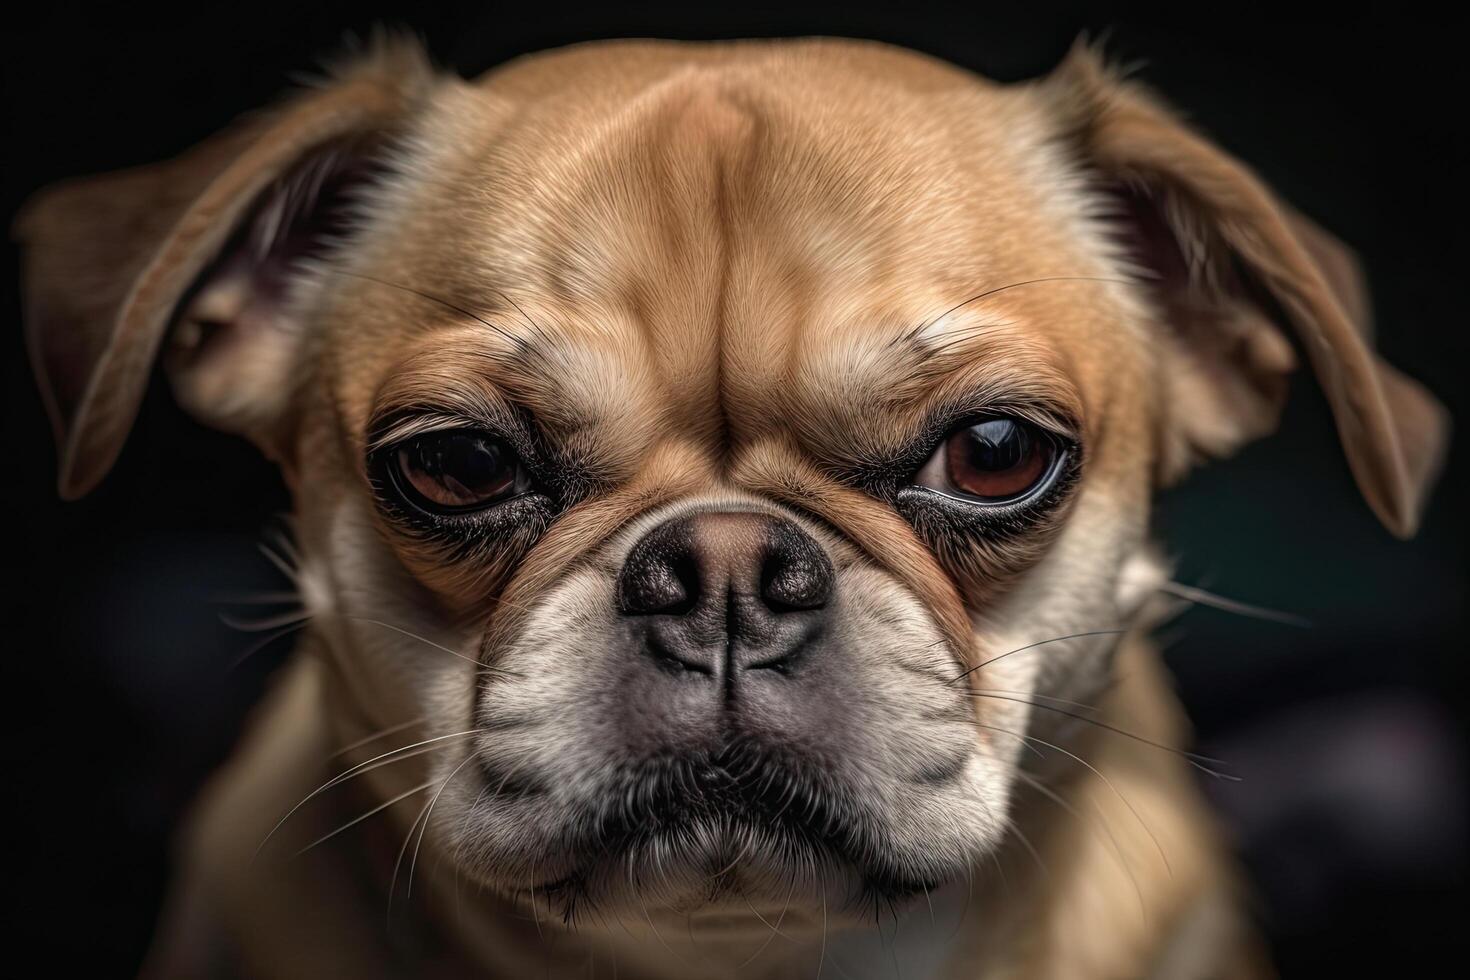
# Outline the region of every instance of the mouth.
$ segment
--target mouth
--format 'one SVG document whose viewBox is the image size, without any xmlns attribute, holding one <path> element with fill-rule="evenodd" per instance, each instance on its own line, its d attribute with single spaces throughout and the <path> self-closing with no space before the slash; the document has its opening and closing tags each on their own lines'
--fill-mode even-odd
<svg viewBox="0 0 1470 980">
<path fill-rule="evenodd" d="M 569 921 L 620 891 L 631 888 L 642 896 L 659 895 L 670 905 L 709 908 L 728 902 L 749 905 L 760 897 L 790 898 L 797 890 L 827 893 L 830 886 L 842 884 L 847 904 L 857 908 L 892 907 L 940 887 L 948 876 L 925 869 L 899 866 L 888 857 L 894 850 L 864 807 L 823 768 L 791 755 L 738 742 L 713 752 L 646 760 L 619 768 L 596 803 L 586 806 L 566 823 L 570 831 L 564 853 L 572 856 L 572 872 L 534 888 Z"/>
</svg>

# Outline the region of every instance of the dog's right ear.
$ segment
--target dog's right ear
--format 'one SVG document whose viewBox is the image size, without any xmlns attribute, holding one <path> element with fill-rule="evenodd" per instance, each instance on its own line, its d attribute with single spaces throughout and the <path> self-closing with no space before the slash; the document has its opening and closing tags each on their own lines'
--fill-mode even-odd
<svg viewBox="0 0 1470 980">
<path fill-rule="evenodd" d="M 315 87 L 268 112 L 252 115 L 171 162 L 68 182 L 41 191 L 19 214 L 14 232 L 22 247 L 27 342 L 59 448 L 58 491 L 68 500 L 85 494 L 101 480 L 120 453 L 165 340 L 165 368 L 181 405 L 210 425 L 249 436 L 272 455 L 301 370 L 308 266 L 351 231 L 353 193 L 382 173 L 382 155 L 436 82 L 418 45 L 384 40 Z"/>
</svg>

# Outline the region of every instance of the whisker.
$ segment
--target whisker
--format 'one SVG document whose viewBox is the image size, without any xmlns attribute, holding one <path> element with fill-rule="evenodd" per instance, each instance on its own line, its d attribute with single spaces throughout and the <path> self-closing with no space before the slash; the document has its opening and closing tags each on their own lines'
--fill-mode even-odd
<svg viewBox="0 0 1470 980">
<path fill-rule="evenodd" d="M 267 591 L 263 592 L 239 593 L 223 593 L 212 597 L 212 601 L 226 605 L 273 605 L 289 603 L 299 603 L 301 599 L 300 593 L 293 591 Z"/>
<path fill-rule="evenodd" d="M 959 303 L 935 317 L 916 326 L 905 336 L 911 341 L 915 339 L 931 326 L 966 306 L 985 298 L 1007 290 L 1029 285 L 1052 282 L 1075 281 L 1109 282 L 1133 286 L 1132 280 L 1118 277 L 1082 276 L 1047 276 L 1015 282 L 985 290 Z"/>
<path fill-rule="evenodd" d="M 299 568 L 301 564 L 301 555 L 290 535 L 280 527 L 272 527 L 266 533 L 271 537 L 286 559 L 294 566 Z"/>
<path fill-rule="evenodd" d="M 309 620 L 302 620 L 291 625 L 286 626 L 266 636 L 235 658 L 228 669 L 232 671 L 238 668 L 251 658 L 263 650 L 275 641 L 304 628 L 309 624 Z"/>
<path fill-rule="evenodd" d="M 663 937 L 653 921 L 645 900 L 643 896 L 643 890 L 636 879 L 630 855 L 625 861 L 627 868 L 627 876 L 628 884 L 637 897 L 644 918 L 660 945 L 673 957 L 680 962 L 684 962 L 684 957 L 680 954 L 675 952 Z"/>
<path fill-rule="evenodd" d="M 746 839 L 737 855 L 720 870 L 712 874 L 705 876 L 709 879 L 716 879 L 723 876 L 736 867 L 749 851 L 753 842 L 753 838 L 747 835 Z"/>
<path fill-rule="evenodd" d="M 458 828 L 459 843 L 455 846 L 452 856 L 455 881 L 457 912 L 459 900 L 459 867 L 460 857 L 465 843 L 464 831 L 475 811 L 486 795 L 492 792 L 490 786 L 484 785 L 471 804 L 465 811 Z M 529 756 L 523 758 L 510 769 L 493 792 L 497 796 L 503 791 L 515 774 L 531 760 Z M 412 868 L 410 874 L 410 889 L 411 891 Z M 442 860 L 443 855 L 442 850 L 438 858 Z M 437 859 L 435 867 L 439 867 Z"/>
<path fill-rule="evenodd" d="M 1132 814 L 1144 831 L 1148 834 L 1171 876 L 1172 868 L 1165 852 L 1152 829 L 1144 820 L 1136 808 L 1106 775 L 1080 756 L 1059 745 L 1032 735 L 1023 735 L 1022 738 L 1033 741 L 1059 752 L 1075 761 L 1097 776 Z"/>
<path fill-rule="evenodd" d="M 425 716 L 420 717 L 385 728 L 342 747 L 327 757 L 328 760 L 338 757 L 379 739 L 422 723 L 427 720 Z"/>
<path fill-rule="evenodd" d="M 411 824 L 395 861 L 394 868 L 390 882 L 390 888 L 388 893 L 386 915 L 386 925 L 391 927 L 391 916 L 397 881 L 403 859 L 420 821 L 424 820 L 432 804 L 432 799 L 420 811 Z"/>
<path fill-rule="evenodd" d="M 414 850 L 407 881 L 405 900 L 411 899 L 414 874 L 416 868 L 417 860 L 429 823 L 429 819 L 438 800 L 449 784 L 465 766 L 477 758 L 475 752 L 469 752 L 466 756 L 442 782 L 430 802 L 424 818 Z"/>
<path fill-rule="evenodd" d="M 1026 749 L 1036 755 L 1038 759 L 1045 760 L 1046 756 L 1038 749 L 1030 744 L 1026 737 L 1002 728 L 976 722 L 975 724 L 980 728 L 1007 735 L 1020 741 L 1021 747 Z"/>
<path fill-rule="evenodd" d="M 298 570 L 290 564 L 286 559 L 279 555 L 263 542 L 257 544 L 257 548 L 263 556 L 285 576 L 294 585 L 300 586 Z"/>
<path fill-rule="evenodd" d="M 930 357 L 939 358 L 955 350 L 963 347 L 984 331 L 1013 326 L 1015 321 L 998 321 L 975 324 L 952 334 L 946 334 L 946 338 L 943 342 L 927 344 L 925 350 Z"/>
<path fill-rule="evenodd" d="M 1159 590 L 1190 602 L 1251 618 L 1269 621 L 1302 628 L 1311 628 L 1314 624 L 1308 619 L 1298 615 L 1250 604 L 1213 593 L 1196 586 L 1170 581 L 1159 586 Z"/>
<path fill-rule="evenodd" d="M 362 599 L 369 603 L 383 603 L 392 601 L 395 597 L 384 591 L 376 588 L 344 583 L 339 588 L 345 594 L 349 593 Z M 498 607 L 505 607 L 521 613 L 531 614 L 535 612 L 534 607 L 508 600 L 500 596 L 483 596 L 482 601 Z M 464 620 L 467 622 L 473 622 L 484 618 L 477 613 Z"/>
<path fill-rule="evenodd" d="M 477 659 L 465 656 L 451 649 L 422 636 L 388 622 L 366 617 L 346 615 L 345 618 L 355 621 L 374 625 L 391 630 L 406 637 L 423 643 L 435 649 L 472 664 L 488 672 L 510 676 L 525 676 L 520 673 L 506 669 L 483 664 Z"/>
<path fill-rule="evenodd" d="M 1141 915 L 1147 917 L 1146 906 L 1137 877 L 1106 817 L 1099 808 L 1097 813 L 1102 832 L 1111 846 L 1120 868 L 1130 880 L 1138 902 Z M 1039 779 L 1019 769 L 1016 774 L 1024 783 L 1047 798 L 1067 812 L 1080 825 L 1088 824 L 1074 806 Z"/>
<path fill-rule="evenodd" d="M 536 903 L 536 894 L 534 884 L 529 888 L 530 896 L 530 901 L 534 925 L 537 935 L 538 941 L 544 942 L 545 938 L 542 928 L 540 918 L 539 909 Z M 539 862 L 533 869 L 534 880 L 539 880 Z M 548 916 L 550 911 L 548 899 Z"/>
<path fill-rule="evenodd" d="M 1044 879 L 1050 879 L 1049 869 L 1032 842 L 1019 826 L 1013 825 L 1009 829 L 1014 832 L 1018 839 L 1029 853 L 1041 872 Z"/>
<path fill-rule="evenodd" d="M 771 944 L 777 937 L 790 938 L 780 931 L 780 927 L 789 908 L 797 882 L 793 874 L 782 909 L 774 924 L 768 921 L 753 905 L 742 888 L 740 893 L 743 901 L 756 917 L 771 930 L 771 933 L 757 950 L 744 960 L 735 970 L 736 975 L 742 973 L 745 967 L 756 960 Z"/>
<path fill-rule="evenodd" d="M 1087 637 L 1105 635 L 1119 635 L 1127 632 L 1127 629 L 1106 629 L 1081 632 L 1058 636 L 1038 641 L 1013 649 L 990 658 L 985 661 L 970 668 L 946 682 L 947 685 L 955 683 L 981 669 L 1009 656 L 1049 644 L 1069 640 Z"/>
<path fill-rule="evenodd" d="M 310 850 L 380 812 L 407 798 L 423 791 L 434 784 L 434 780 L 430 780 L 396 796 L 346 823 L 295 852 L 293 857 L 298 857 Z"/>
<path fill-rule="evenodd" d="M 457 842 L 451 855 L 452 867 L 454 874 L 455 908 L 457 922 L 462 923 L 462 908 L 460 868 L 463 858 L 463 853 L 467 840 L 466 830 L 472 817 L 489 790 L 489 786 L 483 786 L 469 807 L 465 809 L 455 835 Z"/>
<path fill-rule="evenodd" d="M 1005 873 L 998 855 L 994 849 L 988 850 L 988 855 L 998 874 L 1001 880 L 1005 897 L 1007 901 L 1011 900 L 1014 896 L 1012 887 L 1009 883 L 1008 877 Z"/>
<path fill-rule="evenodd" d="M 1125 730 L 1103 721 L 1050 705 L 1030 701 L 1020 697 L 1006 696 L 1013 692 L 973 691 L 968 696 L 980 699 L 1000 700 L 1024 704 L 1033 707 L 1051 711 L 1073 719 L 1091 724 L 1099 728 L 1134 740 L 1141 743 L 1179 756 L 1199 770 L 1216 778 L 1232 781 L 1240 781 L 1240 777 L 1219 772 L 1203 764 L 1207 762 L 1219 765 L 1228 765 L 1224 761 L 1163 744 L 1136 733 Z"/>
<path fill-rule="evenodd" d="M 974 867 L 973 862 L 967 862 L 964 869 L 965 873 L 966 887 L 965 899 L 958 914 L 953 928 L 944 942 L 946 946 L 954 942 L 963 930 L 973 903 L 974 879 Z"/>
<path fill-rule="evenodd" d="M 370 760 L 364 764 L 360 771 L 340 774 L 335 779 L 342 782 L 349 776 L 354 777 L 364 775 L 382 768 L 439 751 L 449 747 L 445 745 L 431 745 L 402 750 L 400 754 L 384 753 L 392 758 Z M 318 789 L 322 791 L 339 784 L 335 781 Z M 302 800 L 298 807 L 309 801 L 309 797 Z M 262 841 L 261 848 L 265 846 L 266 841 Z M 292 814 L 288 813 L 283 822 Z"/>
<path fill-rule="evenodd" d="M 817 871 L 819 878 L 819 891 L 822 901 L 822 935 L 816 980 L 820 980 L 826 960 L 828 932 L 828 918 L 825 879 L 825 874 L 818 868 L 814 861 L 813 868 Z"/>
<path fill-rule="evenodd" d="M 1000 860 L 995 851 L 991 849 L 989 856 L 994 864 L 1003 884 L 1005 892 L 1008 898 L 1011 894 L 1011 886 L 1001 866 Z M 987 820 L 992 826 L 1005 826 L 1005 822 L 997 820 L 994 808 L 980 796 L 975 799 L 980 803 L 985 812 Z"/>
<path fill-rule="evenodd" d="M 262 632 L 277 629 L 283 626 L 304 622 L 312 617 L 304 610 L 293 610 L 289 612 L 257 620 L 247 620 L 239 619 L 228 613 L 220 613 L 218 617 L 221 623 L 232 629 L 242 632 Z"/>
<path fill-rule="evenodd" d="M 523 308 L 518 303 L 502 290 L 496 288 L 495 292 L 510 305 L 533 330 L 540 336 L 545 337 L 547 333 L 542 326 L 529 316 Z"/>
<path fill-rule="evenodd" d="M 306 796 L 288 811 L 264 838 L 256 850 L 256 856 L 286 821 L 303 806 L 322 793 L 361 772 L 381 760 L 389 760 L 395 762 L 412 756 L 404 754 L 416 749 L 454 739 L 486 733 L 485 729 L 478 728 L 435 737 L 395 749 L 356 765 L 333 777 Z"/>
<path fill-rule="evenodd" d="M 1058 704 L 1063 704 L 1089 711 L 1097 712 L 1101 710 L 1097 705 L 1086 702 L 1068 699 L 1032 692 L 1001 689 L 988 689 L 984 690 L 976 689 L 970 693 L 978 695 L 983 694 L 1000 694 L 1029 696 Z"/>
</svg>

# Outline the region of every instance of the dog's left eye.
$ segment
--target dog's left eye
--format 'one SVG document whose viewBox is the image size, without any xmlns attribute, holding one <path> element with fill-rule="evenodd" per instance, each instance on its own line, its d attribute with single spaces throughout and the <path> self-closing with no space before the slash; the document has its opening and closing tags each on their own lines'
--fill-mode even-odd
<svg viewBox="0 0 1470 980">
<path fill-rule="evenodd" d="M 428 511 L 443 513 L 478 509 L 514 496 L 526 489 L 529 482 L 525 468 L 513 450 L 501 440 L 485 433 L 468 430 L 455 430 L 428 433 L 414 437 L 398 445 L 394 451 L 391 466 L 398 489 L 416 505 Z"/>
<path fill-rule="evenodd" d="M 1059 449 L 1056 439 L 1034 424 L 1015 418 L 1000 417 L 968 423 L 948 434 L 913 478 L 914 485 L 979 503 L 1010 503 L 1029 497 L 1049 484 L 1055 472 Z"/>
</svg>

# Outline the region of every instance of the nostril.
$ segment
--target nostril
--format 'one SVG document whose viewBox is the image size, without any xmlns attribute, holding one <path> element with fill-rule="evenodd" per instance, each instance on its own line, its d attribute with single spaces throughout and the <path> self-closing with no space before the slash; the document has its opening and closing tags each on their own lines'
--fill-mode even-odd
<svg viewBox="0 0 1470 980">
<path fill-rule="evenodd" d="M 714 615 L 717 607 L 725 609 L 727 620 L 735 607 L 724 598 L 738 595 L 760 599 L 748 612 L 755 614 L 762 605 L 769 614 L 821 609 L 829 602 L 833 588 L 833 568 L 824 548 L 792 521 L 745 512 L 705 512 L 665 522 L 646 534 L 628 553 L 617 580 L 617 599 L 623 615 L 689 616 L 706 603 Z"/>
<path fill-rule="evenodd" d="M 691 611 L 700 599 L 701 581 L 687 521 L 673 521 L 656 528 L 639 541 L 625 559 L 617 580 L 618 600 L 622 612 L 627 615 L 683 615 Z"/>
<path fill-rule="evenodd" d="M 808 536 L 794 525 L 784 522 L 774 527 L 761 573 L 761 596 L 767 606 L 777 612 L 818 609 L 826 605 L 831 595 L 833 579 L 831 563 L 821 548 Z"/>
<path fill-rule="evenodd" d="M 816 609 L 825 605 L 830 590 L 815 569 L 808 565 L 780 565 L 774 568 L 768 566 L 763 576 L 761 593 L 766 605 L 776 611 Z"/>
<path fill-rule="evenodd" d="M 620 605 L 624 614 L 639 615 L 661 614 L 682 615 L 692 610 L 698 598 L 698 571 L 690 559 L 662 555 L 636 556 L 626 564 L 619 580 L 619 595 Z"/>
</svg>

